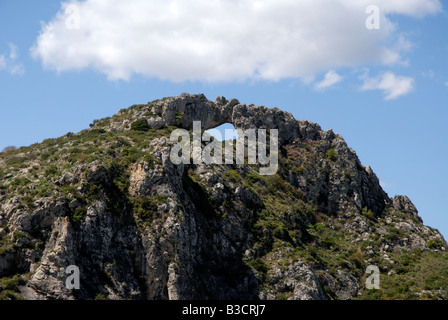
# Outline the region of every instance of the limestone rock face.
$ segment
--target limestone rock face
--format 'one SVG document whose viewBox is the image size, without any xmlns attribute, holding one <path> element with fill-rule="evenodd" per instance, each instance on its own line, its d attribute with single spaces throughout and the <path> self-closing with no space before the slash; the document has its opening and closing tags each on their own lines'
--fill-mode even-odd
<svg viewBox="0 0 448 320">
<path fill-rule="evenodd" d="M 416 208 L 409 198 L 406 196 L 400 195 L 396 195 L 392 200 L 393 206 L 396 210 L 403 211 L 416 218 L 420 220 L 422 220 L 421 219 Z"/>
<path fill-rule="evenodd" d="M 293 140 L 299 136 L 298 128 L 299 124 L 290 113 L 281 110 L 276 108 L 272 109 L 260 106 L 241 104 L 235 98 L 228 101 L 222 97 L 218 97 L 215 102 L 210 102 L 202 95 L 186 95 L 155 103 L 153 107 L 154 112 L 161 117 L 166 125 L 174 125 L 188 130 L 193 128 L 193 121 L 201 121 L 201 125 L 204 130 L 214 128 L 225 123 L 232 123 L 236 129 L 258 129 L 262 128 L 279 130 L 280 145 Z"/>
<path fill-rule="evenodd" d="M 211 102 L 203 95 L 182 95 L 124 109 L 112 117 L 94 121 L 90 129 L 0 155 L 0 298 L 19 296 L 28 299 L 317 299 L 352 299 L 364 293 L 365 267 L 369 264 L 380 264 L 382 272 L 395 272 L 394 267 L 403 263 L 393 261 L 398 253 L 413 251 L 444 254 L 446 242 L 437 230 L 424 226 L 416 208 L 406 196 L 387 197 L 370 165 L 364 168 L 353 149 L 349 148 L 343 138 L 331 130 L 323 131 L 317 123 L 295 120 L 291 114 L 278 109 L 244 104 L 235 99 L 218 98 Z M 193 121 L 201 121 L 203 131 L 230 122 L 238 129 L 279 129 L 279 169 L 274 175 L 261 176 L 257 165 L 215 164 L 172 164 L 169 153 L 174 144 L 169 138 L 170 130 L 177 128 L 192 129 Z M 67 266 L 78 266 L 80 273 L 80 289 L 66 288 Z M 150 129 L 143 131 L 132 130 L 132 123 L 144 120 Z"/>
</svg>

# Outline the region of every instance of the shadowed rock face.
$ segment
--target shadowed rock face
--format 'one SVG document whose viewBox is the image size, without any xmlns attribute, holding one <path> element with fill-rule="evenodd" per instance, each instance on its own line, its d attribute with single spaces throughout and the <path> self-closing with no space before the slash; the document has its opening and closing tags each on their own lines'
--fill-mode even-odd
<svg viewBox="0 0 448 320">
<path fill-rule="evenodd" d="M 219 97 L 213 102 L 200 95 L 184 94 L 121 111 L 111 118 L 97 121 L 90 129 L 63 137 L 49 146 L 45 143 L 0 157 L 0 285 L 19 273 L 23 280 L 15 293 L 29 299 L 93 299 L 100 296 L 115 299 L 325 299 L 330 297 L 344 299 L 356 297 L 362 287 L 362 268 L 378 255 L 387 255 L 392 250 L 440 250 L 446 243 L 438 232 L 423 225 L 416 208 L 406 196 L 388 197 L 370 166 L 362 166 L 355 152 L 349 148 L 341 136 L 331 130 L 323 131 L 317 123 L 295 120 L 289 112 L 258 106 L 241 104 L 238 100 Z M 192 129 L 193 121 L 201 121 L 203 131 L 230 122 L 238 129 L 277 129 L 279 133 L 279 170 L 274 176 L 260 177 L 256 167 L 248 165 L 175 165 L 169 160 L 172 143 L 169 138 L 170 126 Z M 68 290 L 65 285 L 65 267 L 76 264 L 80 270 L 81 286 L 80 290 Z M 324 258 L 343 252 L 347 247 L 338 247 L 337 239 L 344 239 L 344 245 L 356 246 L 351 253 L 329 262 L 321 259 L 316 252 L 322 250 Z M 140 132 L 131 130 L 132 122 L 146 120 L 151 130 Z M 371 253 L 359 253 L 368 246 Z"/>
</svg>

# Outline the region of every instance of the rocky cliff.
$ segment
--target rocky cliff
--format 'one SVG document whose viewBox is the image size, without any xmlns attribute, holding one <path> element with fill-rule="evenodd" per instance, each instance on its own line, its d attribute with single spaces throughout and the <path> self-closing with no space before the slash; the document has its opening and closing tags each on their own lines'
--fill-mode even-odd
<svg viewBox="0 0 448 320">
<path fill-rule="evenodd" d="M 202 95 L 182 95 L 124 109 L 112 117 L 94 121 L 89 129 L 0 154 L 0 299 L 343 299 L 365 298 L 384 299 L 448 298 L 448 257 L 445 252 L 446 242 L 437 230 L 424 226 L 416 208 L 406 196 L 387 197 L 372 169 L 362 165 L 355 152 L 349 148 L 341 136 L 307 121 L 298 121 L 289 113 L 276 109 L 244 104 L 235 99 L 218 98 L 212 102 Z M 230 122 L 238 129 L 279 129 L 279 169 L 275 175 L 261 176 L 257 164 L 173 164 L 170 159 L 170 133 L 177 128 L 191 130 L 193 121 L 201 121 L 203 130 Z M 381 289 L 366 290 L 367 265 L 376 265 L 380 271 Z M 76 265 L 80 272 L 80 289 L 67 289 L 66 267 Z"/>
</svg>

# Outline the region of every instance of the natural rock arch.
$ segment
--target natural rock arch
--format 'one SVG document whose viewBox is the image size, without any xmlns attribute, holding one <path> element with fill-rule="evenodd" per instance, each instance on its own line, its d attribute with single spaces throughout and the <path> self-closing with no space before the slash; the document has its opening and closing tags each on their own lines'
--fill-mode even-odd
<svg viewBox="0 0 448 320">
<path fill-rule="evenodd" d="M 168 126 L 172 125 L 189 130 L 192 129 L 193 121 L 201 121 L 202 129 L 206 130 L 214 128 L 226 123 L 230 123 L 237 129 L 278 129 L 280 144 L 285 144 L 292 141 L 296 138 L 300 137 L 300 127 L 298 121 L 288 112 L 283 111 L 277 108 L 269 108 L 262 106 L 258 106 L 242 104 L 236 99 L 231 99 L 230 101 L 223 97 L 219 97 L 213 102 L 209 101 L 203 94 L 192 95 L 184 94 L 184 95 L 166 100 L 157 102 L 153 106 L 153 112 L 162 118 L 163 122 Z"/>
</svg>

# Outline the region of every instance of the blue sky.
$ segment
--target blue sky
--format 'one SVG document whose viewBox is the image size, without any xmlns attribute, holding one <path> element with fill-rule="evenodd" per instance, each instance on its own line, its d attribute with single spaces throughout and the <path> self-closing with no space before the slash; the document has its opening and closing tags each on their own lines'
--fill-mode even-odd
<svg viewBox="0 0 448 320">
<path fill-rule="evenodd" d="M 243 103 L 276 107 L 291 112 L 296 119 L 317 122 L 326 130 L 331 128 L 341 134 L 358 155 L 363 165 L 371 165 L 389 196 L 404 194 L 410 197 L 426 224 L 440 230 L 448 238 L 448 217 L 445 202 L 448 197 L 448 146 L 446 139 L 448 80 L 448 14 L 438 0 L 388 1 L 379 0 L 375 2 L 380 11 L 380 29 L 368 30 L 363 22 L 369 17 L 364 8 L 376 1 L 356 1 L 356 5 L 343 0 L 329 2 L 315 1 L 258 1 L 254 4 L 245 0 L 229 2 L 217 1 L 108 1 L 72 1 L 70 6 L 61 6 L 61 1 L 0 0 L 0 150 L 9 145 L 23 146 L 87 128 L 93 120 L 112 115 L 122 108 L 167 96 L 176 96 L 183 92 L 203 93 L 212 101 L 218 96 L 238 99 Z"/>
</svg>

